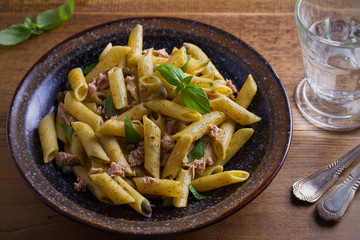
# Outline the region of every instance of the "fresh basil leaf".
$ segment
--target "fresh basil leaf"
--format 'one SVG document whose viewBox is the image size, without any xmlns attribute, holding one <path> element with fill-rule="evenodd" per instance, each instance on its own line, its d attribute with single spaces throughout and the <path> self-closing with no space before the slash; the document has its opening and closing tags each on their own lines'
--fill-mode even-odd
<svg viewBox="0 0 360 240">
<path fill-rule="evenodd" d="M 24 24 L 28 29 L 31 29 L 33 26 L 33 24 L 36 24 L 35 19 L 29 14 L 28 14 L 25 19 Z"/>
<path fill-rule="evenodd" d="M 185 86 L 189 84 L 194 76 L 192 75 L 190 76 L 188 76 L 183 79 L 182 80 L 182 84 Z"/>
<path fill-rule="evenodd" d="M 189 62 L 192 56 L 193 55 L 187 55 L 187 59 L 185 64 L 181 67 L 181 70 L 184 72 L 186 72 Z"/>
<path fill-rule="evenodd" d="M 198 112 L 203 113 L 208 113 L 211 111 L 208 97 L 202 88 L 196 85 L 188 85 L 182 89 L 181 94 L 182 99 L 185 105 L 189 108 Z"/>
<path fill-rule="evenodd" d="M 30 37 L 32 32 L 28 27 L 23 24 L 15 24 L 1 31 L 0 32 L 0 44 L 3 45 L 9 46 L 16 45 L 26 40 Z"/>
<path fill-rule="evenodd" d="M 195 189 L 190 183 L 189 185 L 189 189 L 192 194 L 193 194 L 196 199 L 201 200 L 205 199 L 206 197 L 198 193 Z"/>
<path fill-rule="evenodd" d="M 175 96 L 184 88 L 182 87 L 184 86 L 180 85 L 176 87 L 178 88 L 175 89 Z"/>
<path fill-rule="evenodd" d="M 189 154 L 188 153 L 187 159 L 189 163 L 195 161 L 193 160 L 199 159 L 204 156 L 205 150 L 205 138 L 202 138 L 192 149 Z"/>
<path fill-rule="evenodd" d="M 40 29 L 45 30 L 50 30 L 58 26 L 71 17 L 73 13 L 74 7 L 74 0 L 72 0 L 66 3 L 65 3 L 58 7 L 57 8 L 48 10 L 40 14 L 36 17 L 36 24 Z"/>
<path fill-rule="evenodd" d="M 86 75 L 98 64 L 97 62 L 92 64 L 91 64 L 87 66 L 83 69 L 83 74 Z"/>
<path fill-rule="evenodd" d="M 70 145 L 71 143 L 71 139 L 73 131 L 73 127 L 70 125 L 64 124 L 60 124 L 60 125 L 64 131 L 65 134 L 69 142 Z"/>
<path fill-rule="evenodd" d="M 185 79 L 185 76 L 182 70 L 181 69 L 169 64 L 164 64 L 157 66 L 156 69 L 168 83 L 174 86 L 178 86 L 181 85 L 181 82 L 184 77 Z"/>
<path fill-rule="evenodd" d="M 103 104 L 104 102 L 104 106 L 106 114 L 110 117 L 115 116 L 117 113 L 114 105 L 112 99 L 111 95 L 110 95 L 105 98 Z"/>
<path fill-rule="evenodd" d="M 141 137 L 137 130 L 136 129 L 126 115 L 125 116 L 124 122 L 125 134 L 125 140 L 126 144 L 136 144 L 140 141 Z"/>
</svg>

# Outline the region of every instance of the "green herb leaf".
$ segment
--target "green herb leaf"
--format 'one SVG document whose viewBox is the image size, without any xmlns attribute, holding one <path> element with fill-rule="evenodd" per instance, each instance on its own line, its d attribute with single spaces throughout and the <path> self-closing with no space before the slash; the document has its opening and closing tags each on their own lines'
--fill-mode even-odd
<svg viewBox="0 0 360 240">
<path fill-rule="evenodd" d="M 182 87 L 184 86 L 180 85 L 176 87 L 178 88 L 175 89 L 175 96 L 184 88 Z"/>
<path fill-rule="evenodd" d="M 196 85 L 187 85 L 181 92 L 181 96 L 184 103 L 187 107 L 200 113 L 208 113 L 211 111 L 209 101 L 206 94 L 202 88 Z"/>
<path fill-rule="evenodd" d="M 156 147 L 155 149 L 154 145 L 151 144 L 151 147 L 154 152 L 157 152 Z"/>
<path fill-rule="evenodd" d="M 36 23 L 39 28 L 43 30 L 50 30 L 58 26 L 71 17 L 73 13 L 74 7 L 74 0 L 68 1 L 70 2 L 65 3 L 58 7 L 57 8 L 48 10 L 38 15 L 36 19 Z"/>
<path fill-rule="evenodd" d="M 184 77 L 185 79 L 185 76 L 182 70 L 172 65 L 168 64 L 163 64 L 156 67 L 156 70 L 159 71 L 163 78 L 170 84 L 174 86 L 178 86 L 181 85 L 181 82 Z"/>
<path fill-rule="evenodd" d="M 140 141 L 141 137 L 137 130 L 136 129 L 126 115 L 125 116 L 124 122 L 125 134 L 125 140 L 126 144 L 136 144 Z"/>
<path fill-rule="evenodd" d="M 10 46 L 18 44 L 26 40 L 30 37 L 32 33 L 30 29 L 26 26 L 23 24 L 15 24 L 1 31 L 0 32 L 0 44 L 3 45 Z"/>
<path fill-rule="evenodd" d="M 184 72 L 186 72 L 189 62 L 192 56 L 193 55 L 187 55 L 187 59 L 185 64 L 181 67 L 181 70 Z"/>
<path fill-rule="evenodd" d="M 196 199 L 201 200 L 205 199 L 206 197 L 198 193 L 192 185 L 190 183 L 189 188 L 190 192 L 193 194 Z"/>
<path fill-rule="evenodd" d="M 64 124 L 60 124 L 60 125 L 64 131 L 65 134 L 69 142 L 70 145 L 71 143 L 71 139 L 73 131 L 74 131 L 72 126 L 70 125 Z"/>
<path fill-rule="evenodd" d="M 108 116 L 111 117 L 116 115 L 117 113 L 114 105 L 112 99 L 111 95 L 110 95 L 106 97 L 103 102 L 104 104 L 105 111 Z"/>
<path fill-rule="evenodd" d="M 188 76 L 183 79 L 182 80 L 182 84 L 185 86 L 189 84 L 194 76 L 192 75 L 190 76 Z"/>
<path fill-rule="evenodd" d="M 72 0 L 54 9 L 48 10 L 44 12 L 37 16 L 36 20 L 29 14 L 25 19 L 24 24 L 14 24 L 7 28 L 0 31 L 0 45 L 4 45 L 9 46 L 16 45 L 26 40 L 33 34 L 41 34 L 45 30 L 49 30 L 54 28 L 58 26 L 62 23 L 70 18 L 73 12 L 74 6 L 74 0 Z"/>
<path fill-rule="evenodd" d="M 44 32 L 44 31 L 37 27 L 36 22 L 34 18 L 29 14 L 28 14 L 25 20 L 24 24 L 31 32 L 32 33 L 38 35 Z"/>
<path fill-rule="evenodd" d="M 87 75 L 98 63 L 97 62 L 92 64 L 91 64 L 87 66 L 82 70 L 84 75 Z"/>
<path fill-rule="evenodd" d="M 202 138 L 192 149 L 189 154 L 188 153 L 187 159 L 189 163 L 195 161 L 193 160 L 199 159 L 204 156 L 205 150 L 205 138 Z"/>
</svg>

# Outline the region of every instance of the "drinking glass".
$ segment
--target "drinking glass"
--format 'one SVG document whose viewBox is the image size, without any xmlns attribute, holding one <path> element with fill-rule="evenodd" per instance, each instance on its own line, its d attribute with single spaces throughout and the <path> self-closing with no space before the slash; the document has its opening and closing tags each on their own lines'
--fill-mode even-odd
<svg viewBox="0 0 360 240">
<path fill-rule="evenodd" d="M 297 87 L 295 94 L 296 103 L 300 111 L 304 117 L 316 126 L 329 130 L 341 131 L 354 129 L 360 126 L 360 0 L 298 0 L 295 9 L 295 15 L 302 52 L 305 72 L 305 77 Z"/>
</svg>

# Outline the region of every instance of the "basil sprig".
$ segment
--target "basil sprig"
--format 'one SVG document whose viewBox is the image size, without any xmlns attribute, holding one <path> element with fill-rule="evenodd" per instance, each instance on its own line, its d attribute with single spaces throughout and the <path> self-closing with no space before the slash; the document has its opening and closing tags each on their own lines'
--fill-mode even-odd
<svg viewBox="0 0 360 240">
<path fill-rule="evenodd" d="M 126 115 L 125 116 L 124 122 L 125 134 L 125 143 L 128 144 L 136 144 L 140 142 L 141 137 L 137 130 L 136 129 Z"/>
<path fill-rule="evenodd" d="M 196 199 L 201 200 L 205 199 L 206 197 L 198 193 L 192 185 L 190 183 L 189 188 L 190 192 L 193 194 Z"/>
<path fill-rule="evenodd" d="M 35 18 L 28 14 L 25 19 L 24 24 L 15 24 L 1 31 L 0 32 L 0 44 L 8 46 L 16 45 L 26 40 L 33 34 L 38 35 L 42 33 L 46 30 L 50 30 L 58 26 L 71 17 L 74 9 L 74 0 L 72 0 L 56 8 L 48 10 L 40 14 Z"/>
<path fill-rule="evenodd" d="M 113 103 L 113 101 L 111 95 L 108 95 L 104 100 L 103 102 L 105 110 L 106 113 L 108 117 L 112 117 L 116 115 L 117 113 L 117 112 Z"/>
<path fill-rule="evenodd" d="M 175 95 L 181 91 L 181 96 L 184 103 L 187 107 L 198 112 L 202 113 L 206 113 L 210 112 L 210 107 L 209 100 L 206 94 L 202 88 L 196 85 L 191 85 L 189 84 L 193 76 L 186 77 L 184 73 L 181 69 L 169 64 L 163 64 L 156 67 L 156 68 L 165 80 L 170 84 L 176 86 Z"/>
<path fill-rule="evenodd" d="M 84 75 L 87 75 L 98 63 L 99 62 L 94 62 L 96 63 L 93 63 L 87 66 L 82 70 Z"/>
<path fill-rule="evenodd" d="M 189 154 L 188 153 L 187 159 L 189 163 L 195 161 L 193 160 L 199 159 L 204 156 L 205 150 L 205 138 L 202 138 L 192 149 Z"/>
<path fill-rule="evenodd" d="M 64 131 L 65 134 L 69 142 L 70 145 L 71 143 L 71 139 L 73 131 L 74 131 L 72 126 L 70 125 L 64 124 L 60 124 L 60 125 Z"/>
</svg>

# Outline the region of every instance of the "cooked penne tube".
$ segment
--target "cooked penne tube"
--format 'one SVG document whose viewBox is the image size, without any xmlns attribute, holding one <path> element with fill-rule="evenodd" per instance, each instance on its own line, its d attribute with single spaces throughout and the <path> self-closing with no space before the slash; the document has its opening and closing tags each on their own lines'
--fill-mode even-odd
<svg viewBox="0 0 360 240">
<path fill-rule="evenodd" d="M 94 174 L 90 175 L 90 177 L 95 184 L 100 188 L 115 205 L 127 204 L 135 202 L 135 199 L 126 191 L 114 180 L 106 173 L 104 172 L 102 173 Z"/>
<path fill-rule="evenodd" d="M 88 83 L 93 81 L 93 78 L 97 77 L 100 73 L 105 73 L 107 70 L 112 68 L 116 66 L 118 62 L 120 62 L 122 58 L 126 56 L 131 49 L 130 47 L 124 46 L 113 46 L 101 61 L 87 74 L 85 78 Z"/>
<path fill-rule="evenodd" d="M 201 175 L 202 177 L 205 176 L 213 174 L 219 173 L 223 171 L 223 166 L 221 165 L 213 165 L 211 166 L 207 166 L 204 171 Z"/>
<path fill-rule="evenodd" d="M 245 171 L 237 170 L 229 170 L 231 171 L 227 171 L 214 174 L 201 177 L 196 179 L 191 182 L 191 184 L 197 191 L 202 192 L 213 190 L 221 187 L 236 183 L 242 182 L 248 179 L 249 175 L 249 173 Z"/>
<path fill-rule="evenodd" d="M 82 102 L 85 106 L 95 113 L 97 114 L 97 104 L 94 102 Z"/>
<path fill-rule="evenodd" d="M 68 77 L 72 89 L 74 93 L 75 99 L 79 101 L 83 101 L 86 97 L 88 93 L 88 86 L 82 70 L 81 68 L 74 68 L 69 72 Z"/>
<path fill-rule="evenodd" d="M 93 112 L 82 103 L 76 100 L 73 96 L 71 92 L 67 92 L 65 96 L 64 103 L 65 108 L 68 113 L 78 120 L 82 122 L 86 123 L 91 126 L 92 129 L 96 130 L 100 125 L 103 122 L 102 117 Z"/>
<path fill-rule="evenodd" d="M 220 125 L 221 132 L 219 138 L 214 140 L 212 146 L 213 144 L 213 150 L 217 157 L 221 158 L 225 158 L 225 155 L 228 147 L 230 143 L 231 139 L 236 127 L 236 123 L 232 119 L 228 119 Z"/>
<path fill-rule="evenodd" d="M 153 91 L 153 92 L 158 90 L 160 87 L 164 86 L 164 84 L 160 78 L 159 78 L 155 75 L 143 75 L 139 80 L 139 84 L 140 84 L 148 90 Z"/>
<path fill-rule="evenodd" d="M 226 115 L 222 112 L 218 111 L 214 111 L 203 115 L 202 119 L 198 121 L 191 123 L 189 126 L 172 136 L 174 138 L 173 139 L 177 140 L 182 136 L 186 134 L 190 135 L 193 137 L 193 141 L 200 139 L 203 135 L 209 131 L 209 126 L 214 125 L 218 125 L 225 121 L 226 119 Z"/>
<path fill-rule="evenodd" d="M 143 47 L 143 29 L 141 25 L 137 24 L 132 30 L 130 33 L 128 40 L 128 46 L 132 49 L 128 52 L 127 56 L 128 62 L 129 60 L 129 59 L 135 56 L 140 56 L 142 55 Z"/>
<path fill-rule="evenodd" d="M 56 154 L 59 150 L 56 133 L 55 124 L 54 113 L 50 113 L 45 116 L 40 122 L 38 128 L 39 135 L 43 154 L 43 159 L 45 163 L 47 163 L 54 159 Z"/>
<path fill-rule="evenodd" d="M 128 106 L 127 93 L 125 82 L 123 74 L 122 69 L 117 67 L 115 67 L 108 71 L 109 82 L 110 86 L 110 90 L 114 106 L 116 109 L 120 109 L 124 108 Z"/>
<path fill-rule="evenodd" d="M 244 84 L 237 95 L 235 102 L 246 109 L 249 106 L 257 91 L 257 85 L 251 74 L 249 74 Z"/>
<path fill-rule="evenodd" d="M 232 119 L 236 121 L 238 123 L 242 125 L 249 125 L 257 122 L 261 120 L 261 118 L 242 107 L 230 99 L 226 97 L 222 97 L 211 100 L 210 101 L 210 107 L 215 110 L 223 112 Z"/>
<path fill-rule="evenodd" d="M 122 137 L 125 137 L 125 133 L 124 122 L 113 119 L 108 119 L 110 120 L 105 121 L 96 131 L 97 134 L 106 135 L 110 135 Z M 142 138 L 144 134 L 143 126 L 144 125 L 134 124 L 133 125 L 136 129 L 140 135 Z"/>
<path fill-rule="evenodd" d="M 197 46 L 193 44 L 189 43 L 184 43 L 185 48 L 188 55 L 192 55 L 192 57 L 198 60 L 209 60 L 208 56 Z M 220 73 L 210 60 L 207 66 L 206 66 L 202 72 L 204 75 L 209 74 L 214 74 L 215 80 L 218 79 L 224 79 Z"/>
<path fill-rule="evenodd" d="M 145 115 L 143 118 L 144 130 L 144 147 L 145 151 L 144 156 L 144 167 L 151 176 L 156 178 L 160 178 L 160 164 L 161 142 L 161 131 L 159 127 L 154 123 Z"/>
<path fill-rule="evenodd" d="M 152 211 L 150 202 L 136 190 L 126 181 L 122 178 L 118 176 L 115 176 L 114 179 L 119 185 L 124 190 L 133 197 L 135 201 L 127 204 L 134 209 L 139 213 L 144 216 L 150 218 L 151 216 Z"/>
<path fill-rule="evenodd" d="M 208 64 L 211 61 L 209 60 L 197 60 L 193 58 L 190 58 L 186 71 L 186 73 L 191 74 L 197 74 L 201 73 Z"/>
<path fill-rule="evenodd" d="M 92 128 L 87 124 L 82 122 L 72 122 L 72 126 L 74 130 L 79 138 L 89 158 L 98 162 L 104 163 L 108 163 L 111 161 L 102 147 Z"/>
<path fill-rule="evenodd" d="M 188 122 L 192 122 L 200 120 L 203 117 L 200 113 L 178 104 L 168 100 L 162 99 L 155 99 L 150 101 L 145 104 L 146 107 L 151 110 L 173 118 L 181 121 Z"/>
<path fill-rule="evenodd" d="M 103 50 L 99 56 L 99 62 L 103 60 L 112 47 L 112 43 L 108 43 L 107 45 Z"/>
<path fill-rule="evenodd" d="M 104 203 L 113 205 L 113 203 L 110 199 L 101 189 L 101 188 L 92 181 L 88 174 L 89 171 L 90 170 L 82 166 L 73 166 L 72 168 L 74 173 L 79 179 L 83 179 L 83 180 L 85 183 L 87 189 L 99 200 Z"/>
<path fill-rule="evenodd" d="M 144 103 L 141 103 L 126 111 L 116 118 L 116 120 L 123 121 L 124 121 L 125 117 L 126 116 L 127 116 L 129 120 L 142 120 L 143 116 L 151 114 L 151 110 L 145 107 Z"/>
<path fill-rule="evenodd" d="M 252 128 L 243 128 L 238 130 L 232 135 L 230 143 L 227 150 L 224 158 L 217 158 L 215 162 L 216 165 L 220 165 L 224 166 L 241 148 L 249 139 L 252 135 L 254 131 Z"/>
<path fill-rule="evenodd" d="M 117 140 L 115 136 L 106 135 L 97 135 L 98 138 L 104 150 L 110 159 L 111 162 L 120 163 L 124 166 L 124 169 L 125 173 L 129 176 L 133 176 L 134 174 L 123 153 Z"/>
<path fill-rule="evenodd" d="M 177 181 L 179 181 L 181 185 L 181 197 L 174 197 L 173 200 L 173 204 L 174 206 L 179 208 L 182 207 L 186 207 L 187 205 L 188 196 L 189 192 L 189 184 L 190 186 L 192 176 L 190 170 L 187 170 L 181 169 L 176 180 Z"/>
<path fill-rule="evenodd" d="M 180 68 L 184 65 L 185 65 L 187 59 L 185 47 L 182 47 L 172 55 L 171 56 L 166 63 L 177 67 Z"/>
<path fill-rule="evenodd" d="M 79 137 L 78 138 L 77 134 L 72 134 L 71 141 L 71 143 L 69 147 L 69 152 L 74 155 L 78 158 L 79 158 L 82 164 L 86 164 L 88 159 L 86 157 L 86 153 L 84 148 L 81 143 Z"/>
<path fill-rule="evenodd" d="M 139 79 L 144 76 L 148 75 L 152 75 L 153 73 L 153 67 L 152 54 L 152 50 L 149 50 L 147 54 L 142 56 L 139 60 L 138 65 L 138 77 Z"/>
<path fill-rule="evenodd" d="M 178 140 L 173 149 L 170 155 L 162 172 L 161 177 L 162 178 L 168 178 L 175 179 L 183 164 L 183 160 L 187 158 L 188 152 L 193 141 L 193 139 L 191 135 L 184 134 L 179 140 Z"/>
<path fill-rule="evenodd" d="M 171 197 L 181 197 L 181 194 L 182 190 L 180 182 L 178 181 L 166 179 L 158 179 L 150 177 L 135 177 L 133 179 L 135 183 L 137 189 L 140 193 L 144 194 L 157 195 Z"/>
</svg>

